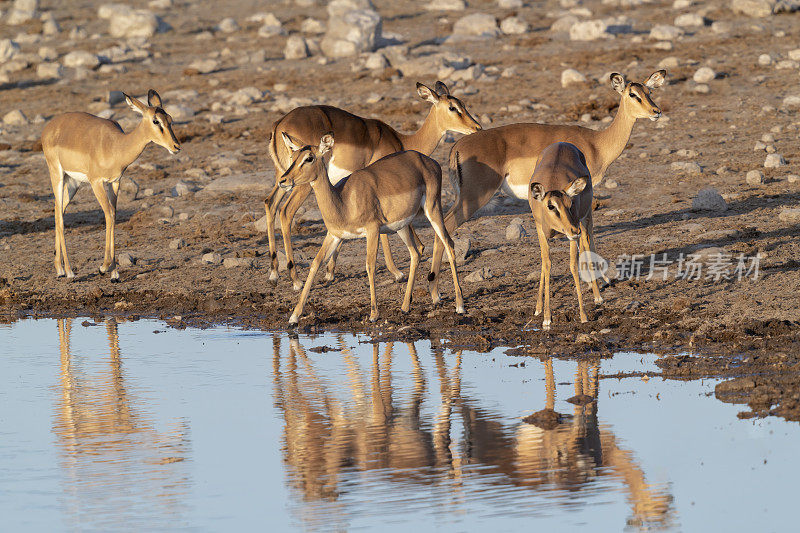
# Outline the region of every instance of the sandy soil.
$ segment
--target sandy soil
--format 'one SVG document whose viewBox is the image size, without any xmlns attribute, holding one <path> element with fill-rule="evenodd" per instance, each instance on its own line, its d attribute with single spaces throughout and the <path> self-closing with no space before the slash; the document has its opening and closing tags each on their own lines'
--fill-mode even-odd
<svg viewBox="0 0 800 533">
<path fill-rule="evenodd" d="M 750 405 L 742 416 L 778 415 L 800 420 L 800 244 L 797 223 L 779 220 L 781 209 L 800 205 L 800 184 L 786 177 L 799 172 L 798 117 L 781 103 L 797 82 L 797 68 L 759 67 L 757 57 L 767 52 L 782 60 L 796 46 L 797 14 L 751 19 L 733 14 L 722 1 L 701 4 L 708 20 L 732 22 L 732 31 L 718 35 L 709 26 L 692 29 L 668 51 L 654 48 L 648 34 L 652 25 L 671 22 L 680 11 L 661 1 L 627 9 L 590 2 L 593 18 L 622 15 L 632 18 L 634 33 L 598 42 L 572 42 L 548 29 L 561 9 L 556 2 L 527 2 L 525 8 L 502 10 L 493 2 L 471 1 L 466 13 L 430 13 L 423 2 L 374 1 L 384 19 L 384 32 L 402 35 L 410 57 L 452 51 L 487 67 L 488 75 L 474 81 L 449 84 L 486 128 L 519 121 L 575 124 L 588 112 L 596 129 L 616 111 L 618 96 L 605 81 L 607 72 L 619 71 L 642 81 L 669 55 L 678 58 L 678 68 L 669 68 L 669 83 L 654 94 L 667 120 L 638 123 L 624 154 L 606 173 L 619 187 L 597 187 L 595 219 L 598 252 L 611 261 L 624 254 L 667 254 L 670 260 L 711 245 L 733 255 L 762 256 L 758 280 L 618 280 L 601 290 L 606 301 L 598 308 L 585 293 L 589 322 L 580 325 L 564 240 L 553 246 L 553 330 L 542 333 L 533 314 L 540 262 L 533 221 L 526 207 L 499 196 L 483 214 L 460 227 L 453 237 L 469 237 L 473 248 L 460 270 L 462 276 L 489 267 L 494 277 L 478 283 L 462 282 L 468 312 L 462 318 L 453 314 L 452 284 L 442 275 L 443 306 L 432 309 L 422 267 L 409 317 L 398 310 L 404 286 L 392 282 L 379 259 L 378 294 L 382 318 L 375 326 L 364 321 L 370 310 L 362 241 L 344 245 L 334 282 L 314 287 L 299 330 L 352 330 L 392 336 L 440 337 L 479 349 L 510 345 L 520 355 L 604 356 L 620 350 L 655 351 L 673 356 L 661 360 L 665 377 L 730 376 L 738 379 L 717 389 L 720 398 Z M 418 127 L 428 107 L 413 91 L 417 79 L 432 85 L 438 72 L 402 77 L 392 68 L 377 73 L 352 66 L 353 61 L 281 60 L 286 37 L 258 38 L 258 24 L 245 21 L 255 11 L 273 11 L 292 33 L 309 14 L 325 19 L 322 8 L 243 1 L 227 4 L 224 14 L 211 2 L 181 3 L 161 14 L 175 29 L 153 37 L 149 60 L 124 62 L 125 73 L 89 72 L 75 81 L 69 68 L 61 82 L 38 81 L 34 66 L 14 73 L 2 87 L 2 113 L 19 108 L 30 118 L 74 110 L 102 111 L 109 89 L 144 94 L 151 86 L 164 94 L 180 88 L 200 93 L 188 104 L 198 113 L 191 122 L 174 126 L 184 148 L 177 158 L 152 145 L 126 173 L 142 188 L 135 199 L 126 188 L 118 205 L 117 249 L 134 255 L 136 264 L 120 269 L 121 284 L 98 274 L 103 252 L 103 216 L 89 188 L 80 190 L 66 216 L 67 244 L 76 279 L 55 279 L 53 264 L 53 197 L 38 139 L 42 124 L 3 128 L 0 157 L 0 308 L 6 321 L 29 315 L 122 315 L 163 317 L 175 325 L 226 322 L 268 329 L 284 328 L 297 297 L 285 275 L 275 284 L 268 282 L 267 238 L 252 223 L 263 215 L 263 199 L 275 180 L 265 146 L 282 98 L 336 105 L 362 115 L 379 117 L 405 132 Z M 99 37 L 69 42 L 62 37 L 22 46 L 25 53 L 47 44 L 62 54 L 77 48 L 96 52 L 117 44 L 96 15 L 99 2 L 61 3 L 42 1 L 43 7 L 52 8 L 65 33 L 78 24 Z M 533 25 L 529 34 L 438 46 L 431 38 L 449 36 L 454 20 L 469 12 L 490 12 L 501 18 L 515 13 Z M 325 232 L 312 198 L 298 221 L 295 248 L 303 276 Z M 253 85 L 267 94 L 240 115 L 220 111 L 221 89 L 233 91 Z M 728 211 L 692 211 L 692 199 L 704 187 L 714 187 L 728 200 Z M 753 148 L 766 132 L 775 136 L 771 144 L 789 165 L 764 170 L 765 151 Z M 253 259 L 253 267 L 226 268 L 200 262 L 205 252 Z M 696 93 L 692 75 L 702 65 L 718 72 L 708 94 Z M 216 50 L 221 70 L 202 76 L 186 66 Z M 225 15 L 237 18 L 243 30 L 200 40 Z M 560 78 L 563 68 L 576 68 L 591 81 L 562 89 Z M 506 242 L 505 227 L 519 216 L 530 237 Z M 202 189 L 187 196 L 171 197 L 171 189 L 184 178 Z M 214 189 L 215 179 L 242 175 L 239 190 Z M 38 22 L 19 27 L 0 26 L 1 37 L 37 31 Z M 746 185 L 745 172 L 760 168 L 768 178 L 763 186 Z M 698 162 L 703 172 L 693 174 L 672 169 L 674 161 Z M 406 253 L 398 238 L 392 237 L 398 267 L 407 268 Z M 433 232 L 422 223 L 419 232 L 430 255 Z M 240 64 L 241 58 L 264 49 L 264 62 Z M 445 167 L 452 138 L 433 154 Z M 133 123 L 130 111 L 117 105 L 112 116 Z M 167 246 L 176 237 L 186 242 L 179 250 Z M 213 113 L 225 116 L 221 125 L 208 122 Z M 447 184 L 444 205 L 453 200 Z M 498 75 L 513 67 L 513 76 Z"/>
</svg>

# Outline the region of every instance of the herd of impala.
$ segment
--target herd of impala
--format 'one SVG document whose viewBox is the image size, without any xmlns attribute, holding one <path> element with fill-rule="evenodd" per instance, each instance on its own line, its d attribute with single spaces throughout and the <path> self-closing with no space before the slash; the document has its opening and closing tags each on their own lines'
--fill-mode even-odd
<svg viewBox="0 0 800 533">
<path fill-rule="evenodd" d="M 295 108 L 274 124 L 268 150 L 276 170 L 275 185 L 265 201 L 270 259 L 270 280 L 279 277 L 274 218 L 279 214 L 289 274 L 294 288 L 303 290 L 289 322 L 297 325 L 319 266 L 327 260 L 326 279 L 332 280 L 341 241 L 366 237 L 366 263 L 371 299 L 370 321 L 379 319 L 373 280 L 379 240 L 382 246 L 387 267 L 399 283 L 407 277 L 393 264 L 387 233 L 396 232 L 410 251 L 411 263 L 401 311 L 408 313 L 422 245 L 411 224 L 420 211 L 428 218 L 435 232 L 429 286 L 434 305 L 440 301 L 438 285 L 442 254 L 446 250 L 454 281 L 456 313 L 464 312 L 451 234 L 499 191 L 530 203 L 542 255 L 541 275 L 535 315 L 544 312 L 543 329 L 551 327 L 549 238 L 563 233 L 570 242 L 570 267 L 575 283 L 581 321 L 586 323 L 578 267 L 578 254 L 595 250 L 592 216 L 593 185 L 599 184 L 610 164 L 623 152 L 637 118 L 659 119 L 661 110 L 651 97 L 651 90 L 663 85 L 667 71 L 658 70 L 641 83 L 628 81 L 618 72 L 610 76 L 611 87 L 621 95 L 618 110 L 609 127 L 599 131 L 578 126 L 519 123 L 485 130 L 440 80 L 433 88 L 417 83 L 418 95 L 433 106 L 418 132 L 403 135 L 382 121 L 363 118 L 334 107 L 321 105 Z M 42 132 L 42 145 L 55 197 L 55 265 L 57 276 L 73 277 L 64 237 L 64 212 L 81 183 L 89 183 L 106 216 L 105 257 L 99 271 L 118 281 L 114 241 L 116 207 L 121 175 L 151 141 L 176 154 L 181 148 L 157 91 L 149 90 L 147 104 L 125 95 L 128 106 L 143 117 L 137 127 L 126 134 L 116 122 L 85 113 L 66 113 L 52 118 Z M 328 233 L 311 265 L 304 287 L 300 284 L 291 244 L 291 221 L 312 190 L 315 195 Z M 444 216 L 441 203 L 442 169 L 430 156 L 447 131 L 465 134 L 451 149 L 449 161 L 451 183 L 456 193 L 456 202 Z M 589 269 L 595 304 L 602 302 L 594 272 Z"/>
</svg>

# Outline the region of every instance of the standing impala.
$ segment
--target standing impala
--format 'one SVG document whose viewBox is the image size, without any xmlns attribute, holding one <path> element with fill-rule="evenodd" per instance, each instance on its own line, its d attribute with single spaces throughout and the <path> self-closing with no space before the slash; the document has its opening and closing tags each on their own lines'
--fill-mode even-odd
<svg viewBox="0 0 800 533">
<path fill-rule="evenodd" d="M 445 217 L 445 222 L 450 233 L 467 220 L 480 208 L 486 204 L 501 187 L 508 195 L 527 201 L 532 167 L 536 167 L 544 148 L 555 142 L 568 142 L 576 146 L 584 155 L 594 186 L 601 182 L 607 169 L 619 156 L 626 146 L 635 122 L 640 118 L 648 118 L 654 121 L 661 117 L 661 110 L 651 97 L 651 90 L 661 86 L 666 78 L 666 70 L 660 70 L 653 73 L 644 83 L 626 82 L 625 77 L 617 72 L 610 75 L 611 87 L 621 94 L 618 111 L 613 121 L 606 129 L 598 131 L 579 126 L 551 125 L 532 123 L 518 123 L 481 131 L 460 139 L 453 147 L 450 154 L 451 182 L 458 195 L 455 203 Z M 431 271 L 429 277 L 431 294 L 435 302 L 439 301 L 438 276 L 443 251 L 434 243 Z M 595 252 L 590 219 L 588 228 L 590 249 Z"/>
<path fill-rule="evenodd" d="M 370 321 L 375 322 L 379 315 L 376 303 L 374 277 L 379 236 L 391 231 L 397 233 L 408 248 L 411 258 L 410 268 L 405 295 L 401 309 L 405 314 L 409 311 L 416 272 L 420 255 L 409 225 L 421 208 L 431 223 L 438 239 L 442 241 L 450 261 L 455 291 L 456 313 L 463 313 L 463 300 L 456 269 L 452 240 L 444 226 L 441 204 L 441 168 L 436 161 L 416 151 L 397 152 L 389 155 L 339 181 L 336 185 L 332 184 L 327 173 L 328 164 L 322 159 L 334 146 L 333 133 L 327 133 L 321 137 L 319 147 L 306 146 L 294 152 L 291 163 L 278 184 L 288 192 L 298 186 L 308 185 L 313 189 L 327 229 L 327 234 L 312 264 L 297 305 L 289 320 L 290 324 L 297 324 L 317 272 L 322 262 L 334 254 L 343 240 L 366 237 L 367 245 L 366 271 L 368 275 L 371 300 Z"/>
<path fill-rule="evenodd" d="M 581 286 L 578 271 L 578 255 L 589 250 L 593 192 L 591 178 L 584 156 L 573 144 L 560 142 L 552 144 L 545 148 L 530 180 L 529 202 L 536 225 L 541 254 L 541 272 L 535 315 L 542 314 L 542 297 L 544 292 L 544 310 L 543 329 L 549 329 L 551 321 L 550 298 L 550 254 L 548 240 L 557 233 L 565 234 L 569 240 L 570 252 L 569 266 L 575 283 L 581 322 L 587 322 L 587 317 L 583 307 Z M 595 302 L 601 304 L 602 300 L 592 269 L 589 269 Z"/>
<path fill-rule="evenodd" d="M 146 146 L 151 142 L 161 145 L 174 155 L 180 150 L 180 144 L 172 130 L 172 118 L 163 110 L 161 98 L 156 91 L 151 89 L 148 94 L 148 106 L 135 98 L 125 95 L 126 102 L 132 110 L 142 115 L 141 123 L 129 133 L 125 133 L 117 122 L 81 112 L 64 113 L 55 117 L 43 128 L 41 140 L 55 198 L 55 266 L 58 277 L 74 278 L 74 274 L 70 267 L 64 235 L 64 212 L 81 184 L 89 183 L 104 213 L 106 230 L 104 260 L 100 269 L 101 273 L 111 272 L 111 280 L 118 280 L 114 240 L 116 205 L 121 177 L 127 166 L 137 159 Z"/>
<path fill-rule="evenodd" d="M 278 279 L 278 264 L 275 239 L 275 215 L 279 205 L 286 192 L 279 187 L 277 177 L 286 172 L 292 159 L 292 154 L 304 146 L 318 144 L 323 134 L 332 130 L 337 140 L 328 164 L 328 176 L 333 184 L 354 172 L 392 153 L 407 150 L 414 150 L 427 155 L 431 154 L 447 131 L 467 134 L 480 130 L 481 126 L 472 116 L 460 100 L 452 96 L 444 83 L 437 81 L 434 90 L 417 82 L 417 91 L 420 97 L 433 105 L 419 131 L 409 135 L 401 134 L 382 121 L 362 118 L 337 108 L 328 106 L 312 106 L 296 108 L 274 124 L 268 151 L 276 168 L 276 183 L 265 201 L 269 245 L 271 261 L 270 280 Z M 311 192 L 311 187 L 305 185 L 296 187 L 280 210 L 281 228 L 289 273 L 296 291 L 301 287 L 296 270 L 291 241 L 291 223 L 297 211 Z M 387 267 L 399 283 L 405 277 L 396 267 L 392 259 L 386 234 L 380 236 Z M 329 262 L 326 279 L 332 280 L 336 255 Z M 411 229 L 415 241 L 420 241 Z"/>
</svg>

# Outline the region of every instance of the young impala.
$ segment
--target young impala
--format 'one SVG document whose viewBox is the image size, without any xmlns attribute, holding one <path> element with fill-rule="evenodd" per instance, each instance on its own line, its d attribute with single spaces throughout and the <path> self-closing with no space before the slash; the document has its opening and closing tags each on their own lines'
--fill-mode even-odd
<svg viewBox="0 0 800 533">
<path fill-rule="evenodd" d="M 531 123 L 518 123 L 485 130 L 466 136 L 455 143 L 450 154 L 451 183 L 459 195 L 445 218 L 448 231 L 452 233 L 490 200 L 500 187 L 509 195 L 527 201 L 531 170 L 538 162 L 545 147 L 555 142 L 570 142 L 584 154 L 593 184 L 600 184 L 608 167 L 619 157 L 627 144 L 634 124 L 638 118 L 648 118 L 654 121 L 661 117 L 661 110 L 651 97 L 651 90 L 661 86 L 666 78 L 666 70 L 659 70 L 650 75 L 643 83 L 627 82 L 622 74 L 614 73 L 610 76 L 611 85 L 621 96 L 618 110 L 612 122 L 606 129 L 598 131 L 578 126 L 550 125 Z M 438 301 L 438 275 L 443 251 L 434 244 L 429 286 L 434 302 Z M 590 249 L 594 251 L 591 222 L 589 222 Z"/>
<path fill-rule="evenodd" d="M 581 323 L 588 320 L 583 307 L 581 286 L 578 270 L 578 255 L 589 250 L 591 226 L 593 193 L 591 176 L 583 155 L 574 144 L 560 142 L 551 144 L 542 151 L 541 156 L 530 180 L 529 202 L 536 225 L 541 254 L 541 273 L 535 315 L 542 314 L 542 297 L 544 292 L 544 312 L 543 329 L 549 329 L 551 322 L 550 297 L 550 256 L 548 239 L 558 233 L 566 235 L 570 246 L 570 269 L 575 283 Z M 595 303 L 602 302 L 593 270 L 589 269 Z"/>
<path fill-rule="evenodd" d="M 132 110 L 143 116 L 139 125 L 129 133 L 125 133 L 117 122 L 81 112 L 66 113 L 54 117 L 43 129 L 41 140 L 55 198 L 55 265 L 57 276 L 75 277 L 69 263 L 64 235 L 63 214 L 81 184 L 89 183 L 104 213 L 106 230 L 104 260 L 100 269 L 101 273 L 111 272 L 111 280 L 118 280 L 114 240 L 116 205 L 121 177 L 127 167 L 137 159 L 147 145 L 152 142 L 164 147 L 173 155 L 180 150 L 180 144 L 172 130 L 172 118 L 163 110 L 161 98 L 156 91 L 151 89 L 148 94 L 148 106 L 135 98 L 125 95 L 126 102 Z"/>
<path fill-rule="evenodd" d="M 322 136 L 318 147 L 306 146 L 294 152 L 289 166 L 279 181 L 279 185 L 288 192 L 296 187 L 306 185 L 313 189 L 328 233 L 313 261 L 299 300 L 289 321 L 291 325 L 298 323 L 315 276 L 322 262 L 333 255 L 343 240 L 366 238 L 367 244 L 366 268 L 369 281 L 371 304 L 370 321 L 376 321 L 379 315 L 376 303 L 374 277 L 379 235 L 395 231 L 406 245 L 411 256 L 409 276 L 401 310 L 405 313 L 409 311 L 415 277 L 420 255 L 409 225 L 421 208 L 431 223 L 438 239 L 442 241 L 450 261 L 455 291 L 456 313 L 463 313 L 463 300 L 455 265 L 453 242 L 444 226 L 441 204 L 441 167 L 432 159 L 416 151 L 394 152 L 332 185 L 327 170 L 330 164 L 322 159 L 334 146 L 334 134 L 328 133 Z"/>
<path fill-rule="evenodd" d="M 446 132 L 472 133 L 481 129 L 480 124 L 474 119 L 461 101 L 450 95 L 446 85 L 438 80 L 434 90 L 417 82 L 417 91 L 420 97 L 433 105 L 419 131 L 409 135 L 401 134 L 382 121 L 362 118 L 337 108 L 328 106 L 311 106 L 294 109 L 274 124 L 268 150 L 276 170 L 276 178 L 286 171 L 295 152 L 304 146 L 318 144 L 323 134 L 332 130 L 337 140 L 328 164 L 328 176 L 333 184 L 354 172 L 392 153 L 407 150 L 414 150 L 430 156 Z M 296 187 L 280 210 L 281 231 L 286 253 L 288 270 L 296 291 L 301 285 L 296 271 L 291 240 L 291 223 L 298 209 L 310 194 L 311 188 L 306 185 Z M 278 264 L 275 240 L 275 214 L 286 192 L 279 187 L 277 179 L 265 202 L 269 246 L 271 259 L 270 280 L 278 279 Z M 380 235 L 387 267 L 399 283 L 405 277 L 395 266 L 391 256 L 387 235 Z M 336 253 L 329 263 L 326 279 L 333 279 Z M 420 241 L 412 231 L 415 240 Z"/>
</svg>

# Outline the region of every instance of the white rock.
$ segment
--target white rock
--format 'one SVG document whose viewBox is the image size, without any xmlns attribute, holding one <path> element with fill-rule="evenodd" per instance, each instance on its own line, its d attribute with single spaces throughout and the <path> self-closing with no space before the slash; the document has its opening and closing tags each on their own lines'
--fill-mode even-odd
<svg viewBox="0 0 800 533">
<path fill-rule="evenodd" d="M 732 30 L 732 24 L 727 21 L 716 21 L 711 24 L 711 28 L 714 33 L 718 35 L 722 35 L 730 33 Z"/>
<path fill-rule="evenodd" d="M 484 13 L 475 13 L 461 18 L 454 24 L 453 31 L 453 36 L 458 37 L 494 37 L 498 35 L 499 31 L 495 17 L 492 15 Z"/>
<path fill-rule="evenodd" d="M 64 66 L 71 68 L 76 68 L 81 67 L 91 69 L 95 68 L 101 63 L 97 55 L 81 50 L 75 50 L 65 55 L 63 59 Z"/>
<path fill-rule="evenodd" d="M 466 2 L 463 0 L 432 0 L 426 3 L 425 9 L 433 11 L 463 11 L 466 7 Z"/>
<path fill-rule="evenodd" d="M 33 19 L 37 16 L 38 6 L 38 0 L 15 0 L 11 10 L 9 10 L 8 17 L 6 22 L 10 25 L 17 25 L 25 23 Z"/>
<path fill-rule="evenodd" d="M 773 61 L 771 56 L 768 54 L 761 54 L 758 58 L 758 64 L 761 66 L 767 66 L 771 65 Z"/>
<path fill-rule="evenodd" d="M 610 189 L 616 189 L 618 186 L 618 182 L 611 178 L 607 178 L 609 179 L 604 180 L 603 185 L 604 183 L 605 188 Z"/>
<path fill-rule="evenodd" d="M 176 184 L 172 191 L 172 196 L 175 197 L 187 196 L 199 189 L 191 182 L 183 180 L 179 180 Z"/>
<path fill-rule="evenodd" d="M 482 282 L 493 277 L 493 271 L 488 267 L 484 267 L 481 269 L 473 272 L 467 275 L 464 279 L 465 282 L 470 283 Z"/>
<path fill-rule="evenodd" d="M 22 126 L 28 124 L 28 120 L 22 111 L 17 109 L 10 111 L 3 116 L 3 123 L 9 126 Z"/>
<path fill-rule="evenodd" d="M 777 153 L 771 153 L 766 156 L 764 164 L 764 168 L 776 168 L 781 167 L 786 165 L 786 161 L 784 160 L 783 156 Z"/>
<path fill-rule="evenodd" d="M 380 15 L 366 3 L 355 2 L 351 0 L 334 0 L 329 3 L 328 8 L 329 17 L 327 31 L 320 44 L 321 52 L 328 57 L 346 57 L 374 50 L 382 30 L 382 21 Z M 358 8 L 359 4 L 366 7 Z"/>
<path fill-rule="evenodd" d="M 760 185 L 765 182 L 765 177 L 762 171 L 758 170 L 751 170 L 746 173 L 745 179 L 747 184 L 754 186 Z"/>
<path fill-rule="evenodd" d="M 192 120 L 196 114 L 193 108 L 180 104 L 170 104 L 165 107 L 165 111 L 170 115 L 175 123 L 186 123 Z"/>
<path fill-rule="evenodd" d="M 55 17 L 52 12 L 48 12 L 41 15 L 42 27 L 42 34 L 50 36 L 55 35 L 59 33 L 61 29 Z"/>
<path fill-rule="evenodd" d="M 234 33 L 240 29 L 239 25 L 235 19 L 231 17 L 227 17 L 220 21 L 218 25 L 216 26 L 216 30 L 225 33 Z"/>
<path fill-rule="evenodd" d="M 134 265 L 136 261 L 136 259 L 131 253 L 127 252 L 121 252 L 117 254 L 116 261 L 117 265 L 124 268 L 130 267 Z"/>
<path fill-rule="evenodd" d="M 783 100 L 783 107 L 790 108 L 796 108 L 800 107 L 800 94 L 796 95 L 792 95 L 786 96 Z"/>
<path fill-rule="evenodd" d="M 45 61 L 53 61 L 58 58 L 58 54 L 55 48 L 47 46 L 39 47 L 38 53 L 39 57 Z"/>
<path fill-rule="evenodd" d="M 716 74 L 712 68 L 706 67 L 701 67 L 694 73 L 693 78 L 695 82 L 700 84 L 704 83 L 708 83 L 715 79 Z"/>
<path fill-rule="evenodd" d="M 677 161 L 672 163 L 671 164 L 671 169 L 684 175 L 698 175 L 702 173 L 702 167 L 698 163 L 690 161 Z"/>
<path fill-rule="evenodd" d="M 515 35 L 524 34 L 528 32 L 531 26 L 524 20 L 519 17 L 513 16 L 504 19 L 501 21 L 500 28 L 503 33 L 509 35 Z"/>
<path fill-rule="evenodd" d="M 4 63 L 14 58 L 19 52 L 20 48 L 18 44 L 10 39 L 0 39 L 0 63 Z"/>
<path fill-rule="evenodd" d="M 207 74 L 216 71 L 219 67 L 219 62 L 213 59 L 198 59 L 190 64 L 188 68 L 197 70 L 200 74 Z"/>
<path fill-rule="evenodd" d="M 590 41 L 612 37 L 608 32 L 608 24 L 603 20 L 589 20 L 587 21 L 580 21 L 573 24 L 570 28 L 569 32 L 570 40 L 577 41 Z"/>
<path fill-rule="evenodd" d="M 788 183 L 795 183 L 800 182 L 800 176 L 799 176 L 795 174 L 789 174 L 791 175 L 787 175 L 787 179 Z"/>
<path fill-rule="evenodd" d="M 154 13 L 144 9 L 136 9 L 124 4 L 103 4 L 98 10 L 98 18 L 109 19 L 109 34 L 113 37 L 150 37 L 156 33 L 162 33 L 169 30 L 170 26 Z"/>
<path fill-rule="evenodd" d="M 284 31 L 281 21 L 271 13 L 263 13 L 259 21 L 263 23 L 262 24 L 258 31 L 258 35 L 262 37 L 271 37 L 277 35 L 282 35 Z"/>
<path fill-rule="evenodd" d="M 684 35 L 684 30 L 675 26 L 659 24 L 652 28 L 649 35 L 650 39 L 661 41 L 672 41 Z"/>
<path fill-rule="evenodd" d="M 305 58 L 309 56 L 309 50 L 305 39 L 299 35 L 292 35 L 287 40 L 283 51 L 285 59 L 292 60 Z"/>
<path fill-rule="evenodd" d="M 800 208 L 785 208 L 781 210 L 778 216 L 779 220 L 786 222 L 800 222 Z"/>
<path fill-rule="evenodd" d="M 788 52 L 788 55 L 789 59 L 796 61 L 800 61 L 800 48 L 792 50 Z"/>
<path fill-rule="evenodd" d="M 177 250 L 185 247 L 186 246 L 186 242 L 181 238 L 176 238 L 171 240 L 169 244 L 169 248 L 173 250 Z"/>
<path fill-rule="evenodd" d="M 568 33 L 573 25 L 577 23 L 580 19 L 573 15 L 567 15 L 557 19 L 550 27 L 551 31 L 561 33 Z"/>
<path fill-rule="evenodd" d="M 221 264 L 223 260 L 221 254 L 214 252 L 210 252 L 203 255 L 201 259 L 204 263 L 210 264 L 217 265 Z"/>
<path fill-rule="evenodd" d="M 697 195 L 693 200 L 692 205 L 692 210 L 724 211 L 728 209 L 727 203 L 725 201 L 716 189 L 708 187 L 700 190 Z"/>
<path fill-rule="evenodd" d="M 771 143 L 775 142 L 775 136 L 771 133 L 766 133 L 762 135 L 761 140 L 762 142 L 767 143 Z"/>
<path fill-rule="evenodd" d="M 524 238 L 527 234 L 520 220 L 515 218 L 506 228 L 505 236 L 507 241 L 518 241 Z"/>
<path fill-rule="evenodd" d="M 684 27 L 699 27 L 704 26 L 705 22 L 703 16 L 695 13 L 688 13 L 677 16 L 674 21 L 675 26 Z"/>
<path fill-rule="evenodd" d="M 661 60 L 658 64 L 659 68 L 667 69 L 669 70 L 678 68 L 680 63 L 678 58 L 674 56 L 670 56 Z"/>
<path fill-rule="evenodd" d="M 376 52 L 368 55 L 365 61 L 365 67 L 371 70 L 380 70 L 390 66 L 385 56 L 378 52 Z"/>
<path fill-rule="evenodd" d="M 764 18 L 773 14 L 773 7 L 776 3 L 775 0 L 732 0 L 731 5 L 731 9 L 736 13 L 740 13 L 752 17 Z"/>
<path fill-rule="evenodd" d="M 313 34 L 320 34 L 325 33 L 325 27 L 324 23 L 317 19 L 313 18 L 306 18 L 301 24 L 300 31 L 304 33 Z"/>
<path fill-rule="evenodd" d="M 254 259 L 250 258 L 229 257 L 224 259 L 223 264 L 224 268 L 251 267 L 253 264 L 253 260 Z"/>
<path fill-rule="evenodd" d="M 791 70 L 797 69 L 800 65 L 797 61 L 791 60 L 781 60 L 776 64 L 775 68 L 778 70 L 784 70 L 793 69 Z"/>
<path fill-rule="evenodd" d="M 563 71 L 561 75 L 561 83 L 562 87 L 566 87 L 573 84 L 585 83 L 587 79 L 583 74 L 576 70 L 571 68 Z"/>
<path fill-rule="evenodd" d="M 523 4 L 522 0 L 498 0 L 497 4 L 499 8 L 504 9 L 513 9 L 522 8 Z"/>
<path fill-rule="evenodd" d="M 41 79 L 60 79 L 63 75 L 63 69 L 59 63 L 53 62 L 49 62 L 45 63 L 41 63 L 37 65 L 37 77 Z"/>
</svg>

